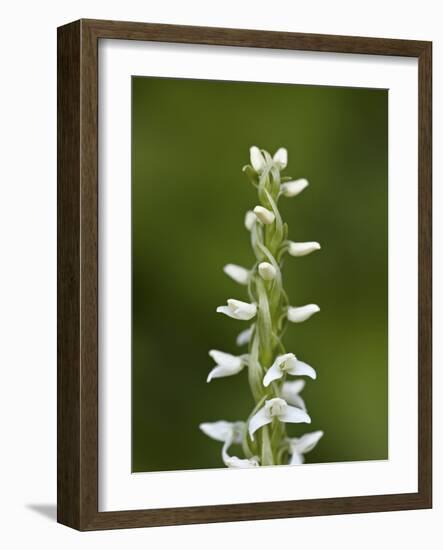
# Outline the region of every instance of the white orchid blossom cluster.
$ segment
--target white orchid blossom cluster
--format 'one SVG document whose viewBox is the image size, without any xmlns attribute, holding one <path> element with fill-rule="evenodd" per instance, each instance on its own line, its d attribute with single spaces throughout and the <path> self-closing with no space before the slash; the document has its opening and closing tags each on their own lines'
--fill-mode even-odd
<svg viewBox="0 0 443 550">
<path fill-rule="evenodd" d="M 251 270 L 234 264 L 225 265 L 224 271 L 231 279 L 247 288 L 249 302 L 229 298 L 226 305 L 218 307 L 217 311 L 239 321 L 250 322 L 249 326 L 237 336 L 237 346 L 248 345 L 248 354 L 234 355 L 213 349 L 208 353 L 215 363 L 207 378 L 207 383 L 218 378 L 233 376 L 246 369 L 255 406 L 246 421 L 229 422 L 225 420 L 200 424 L 200 429 L 209 437 L 222 443 L 221 457 L 225 465 L 231 468 L 249 468 L 261 466 L 284 464 L 302 464 L 306 453 L 313 449 L 323 435 L 323 431 L 315 431 L 296 438 L 288 436 L 286 428 L 287 423 L 312 423 L 304 401 L 300 394 L 305 385 L 304 377 L 315 379 L 316 373 L 313 367 L 302 361 L 292 353 L 286 351 L 282 339 L 288 321 L 294 323 L 304 322 L 321 309 L 316 304 L 290 305 L 282 281 L 282 270 L 283 260 L 286 255 L 301 257 L 320 249 L 319 242 L 296 242 L 288 240 L 288 226 L 282 220 L 278 207 L 280 197 L 294 197 L 302 192 L 308 185 L 307 179 L 294 179 L 280 175 L 287 165 L 287 150 L 280 147 L 273 157 L 266 151 L 254 146 L 250 148 L 250 164 L 242 168 L 258 193 L 259 204 L 246 213 L 245 226 L 250 233 L 252 249 L 257 259 Z M 241 446 L 244 457 L 231 456 L 229 452 L 232 445 Z"/>
</svg>

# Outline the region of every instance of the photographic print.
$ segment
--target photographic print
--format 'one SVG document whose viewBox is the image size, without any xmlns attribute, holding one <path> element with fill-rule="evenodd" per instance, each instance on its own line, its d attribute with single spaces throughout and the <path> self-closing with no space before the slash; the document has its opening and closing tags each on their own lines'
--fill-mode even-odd
<svg viewBox="0 0 443 550">
<path fill-rule="evenodd" d="M 144 472 L 214 468 L 242 468 L 388 459 L 388 90 L 378 89 L 182 79 L 132 76 L 132 470 Z"/>
</svg>

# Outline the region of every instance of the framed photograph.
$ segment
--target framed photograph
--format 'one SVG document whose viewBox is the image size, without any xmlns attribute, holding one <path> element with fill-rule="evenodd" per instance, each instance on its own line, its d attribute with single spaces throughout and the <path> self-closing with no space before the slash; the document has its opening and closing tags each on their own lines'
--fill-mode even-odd
<svg viewBox="0 0 443 550">
<path fill-rule="evenodd" d="M 428 508 L 432 507 L 431 456 L 431 42 L 89 20 L 80 20 L 58 28 L 58 522 L 80 530 L 123 528 Z"/>
</svg>

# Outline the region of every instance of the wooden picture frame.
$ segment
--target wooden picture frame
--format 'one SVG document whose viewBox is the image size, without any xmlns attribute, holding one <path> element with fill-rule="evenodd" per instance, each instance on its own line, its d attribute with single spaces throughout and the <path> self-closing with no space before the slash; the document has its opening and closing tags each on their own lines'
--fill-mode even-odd
<svg viewBox="0 0 443 550">
<path fill-rule="evenodd" d="M 90 530 L 233 521 L 428 508 L 432 506 L 431 329 L 432 308 L 431 273 L 431 199 L 432 85 L 431 81 L 432 47 L 430 42 L 420 41 L 307 34 L 92 20 L 80 20 L 58 28 L 58 522 L 80 530 Z M 98 43 L 100 39 L 115 39 L 311 51 L 412 57 L 418 59 L 419 75 L 419 170 L 419 328 L 418 385 L 419 391 L 418 492 L 413 493 L 290 501 L 109 512 L 98 512 L 98 183 Z"/>
</svg>

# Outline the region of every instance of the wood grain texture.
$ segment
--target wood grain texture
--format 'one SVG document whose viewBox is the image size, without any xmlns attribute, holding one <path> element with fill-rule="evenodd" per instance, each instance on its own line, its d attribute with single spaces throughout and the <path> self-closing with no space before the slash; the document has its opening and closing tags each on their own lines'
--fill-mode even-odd
<svg viewBox="0 0 443 550">
<path fill-rule="evenodd" d="M 107 529 L 324 515 L 427 508 L 432 507 L 432 410 L 431 374 L 432 295 L 431 286 L 432 244 L 431 193 L 432 141 L 432 50 L 430 42 L 372 38 L 319 35 L 107 21 L 81 20 L 58 28 L 58 522 L 80 530 Z M 227 46 L 415 57 L 419 60 L 419 359 L 419 488 L 418 493 L 309 500 L 110 512 L 98 512 L 98 123 L 98 41 L 103 38 Z"/>
</svg>

